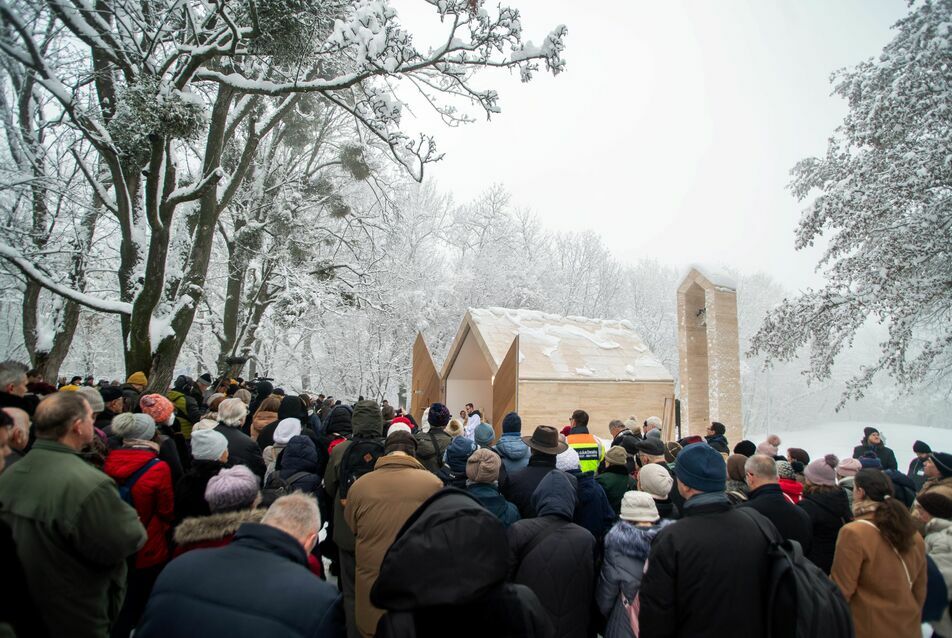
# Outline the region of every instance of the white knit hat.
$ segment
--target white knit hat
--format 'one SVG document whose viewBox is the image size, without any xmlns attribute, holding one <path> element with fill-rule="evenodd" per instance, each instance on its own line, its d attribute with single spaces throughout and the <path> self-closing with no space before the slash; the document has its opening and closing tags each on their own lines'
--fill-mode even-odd
<svg viewBox="0 0 952 638">
<path fill-rule="evenodd" d="M 277 426 L 273 437 L 275 445 L 287 445 L 290 439 L 295 436 L 300 435 L 302 428 L 300 420 L 296 418 L 290 417 L 281 420 Z"/>
<path fill-rule="evenodd" d="M 396 422 L 391 425 L 388 429 L 386 434 L 389 438 L 389 435 L 395 432 L 402 431 L 412 434 L 412 429 L 406 423 L 400 422 Z"/>
<path fill-rule="evenodd" d="M 226 437 L 213 429 L 193 430 L 191 436 L 191 451 L 193 459 L 197 460 L 218 461 L 228 446 Z"/>
<path fill-rule="evenodd" d="M 667 499 L 673 484 L 673 479 L 668 471 L 662 465 L 655 463 L 650 463 L 640 469 L 638 476 L 639 489 L 648 494 L 655 499 L 662 500 Z"/>
<path fill-rule="evenodd" d="M 628 491 L 623 496 L 621 503 L 620 519 L 632 522 L 646 522 L 653 523 L 659 520 L 660 516 L 652 496 L 644 492 L 634 491 Z"/>
<path fill-rule="evenodd" d="M 141 413 L 122 413 L 114 417 L 111 426 L 112 433 L 124 440 L 152 440 L 155 434 L 155 423 L 149 415 Z"/>
<path fill-rule="evenodd" d="M 556 468 L 563 471 L 577 470 L 580 469 L 580 459 L 577 452 L 574 448 L 570 447 L 556 456 Z"/>
</svg>

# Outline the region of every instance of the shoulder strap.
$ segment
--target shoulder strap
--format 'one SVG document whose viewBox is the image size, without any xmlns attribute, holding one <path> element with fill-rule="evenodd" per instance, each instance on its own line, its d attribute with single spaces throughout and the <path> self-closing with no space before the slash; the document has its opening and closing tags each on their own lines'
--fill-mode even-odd
<svg viewBox="0 0 952 638">
<path fill-rule="evenodd" d="M 909 588 L 912 589 L 914 584 L 905 561 L 897 549 L 880 533 L 880 535 L 893 551 L 902 565 L 907 581 Z M 872 527 L 878 531 L 880 531 L 877 525 L 870 521 L 865 519 L 858 519 L 857 522 L 863 523 Z"/>
<path fill-rule="evenodd" d="M 759 530 L 767 540 L 769 544 L 775 544 L 779 545 L 782 541 L 775 527 L 768 525 L 767 519 L 759 515 L 749 507 L 739 507 L 735 509 L 740 512 L 745 516 L 755 523 Z"/>
<path fill-rule="evenodd" d="M 299 480 L 309 475 L 311 473 L 304 471 L 300 471 L 293 474 L 284 480 L 286 485 L 289 487 L 291 486 Z"/>
<path fill-rule="evenodd" d="M 442 462 L 442 452 L 436 439 L 435 434 L 431 429 L 428 434 L 433 446 L 436 460 L 438 465 Z"/>
<path fill-rule="evenodd" d="M 121 485 L 128 487 L 131 491 L 132 486 L 153 466 L 159 462 L 158 457 L 154 457 L 128 477 Z"/>
</svg>

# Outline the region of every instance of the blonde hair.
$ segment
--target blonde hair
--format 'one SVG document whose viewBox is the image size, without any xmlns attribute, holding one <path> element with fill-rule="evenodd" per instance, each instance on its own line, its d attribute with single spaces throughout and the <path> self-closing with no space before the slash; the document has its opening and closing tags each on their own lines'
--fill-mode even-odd
<svg viewBox="0 0 952 638">
<path fill-rule="evenodd" d="M 219 422 L 227 426 L 236 427 L 242 424 L 247 414 L 247 407 L 241 399 L 232 398 L 222 401 L 218 408 L 218 418 Z"/>
<path fill-rule="evenodd" d="M 457 417 L 452 417 L 449 422 L 444 431 L 449 435 L 454 438 L 463 434 L 464 432 L 464 428 L 462 423 Z"/>
</svg>

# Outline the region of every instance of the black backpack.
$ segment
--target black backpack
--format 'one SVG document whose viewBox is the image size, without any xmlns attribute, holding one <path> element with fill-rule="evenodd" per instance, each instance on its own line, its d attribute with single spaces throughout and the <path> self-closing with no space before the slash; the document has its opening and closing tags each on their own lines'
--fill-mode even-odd
<svg viewBox="0 0 952 638">
<path fill-rule="evenodd" d="M 825 638 L 854 638 L 854 628 L 850 609 L 838 586 L 818 567 L 805 557 L 799 543 L 791 540 L 784 540 L 773 526 L 767 524 L 766 519 L 747 508 L 736 508 L 754 522 L 768 541 L 769 570 L 767 584 L 766 618 L 767 622 L 767 638 L 814 638 L 821 635 Z"/>
<path fill-rule="evenodd" d="M 297 481 L 312 474 L 304 471 L 294 473 L 286 479 L 282 479 L 276 470 L 270 476 L 266 484 L 261 491 L 261 504 L 264 508 L 269 506 L 280 497 L 290 494 L 294 491 L 293 486 Z"/>
<path fill-rule="evenodd" d="M 347 449 L 344 453 L 339 466 L 339 479 L 338 498 L 342 501 L 346 500 L 349 489 L 357 479 L 373 470 L 377 459 L 384 455 L 384 445 L 382 439 L 374 438 L 353 438 L 350 442 Z"/>
</svg>

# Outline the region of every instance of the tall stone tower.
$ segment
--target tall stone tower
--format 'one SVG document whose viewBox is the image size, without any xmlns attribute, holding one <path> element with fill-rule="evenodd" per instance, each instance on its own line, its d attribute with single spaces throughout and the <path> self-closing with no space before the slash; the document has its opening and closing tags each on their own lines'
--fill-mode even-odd
<svg viewBox="0 0 952 638">
<path fill-rule="evenodd" d="M 727 427 L 726 435 L 731 446 L 743 439 L 739 354 L 739 340 L 736 298 L 736 285 L 730 277 L 698 266 L 693 265 L 678 288 L 678 305 L 680 388 L 682 434 L 704 435 L 711 421 L 719 421 Z"/>
</svg>

